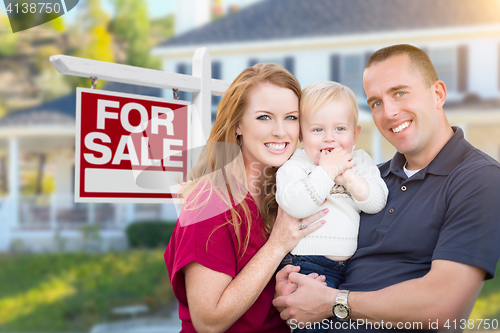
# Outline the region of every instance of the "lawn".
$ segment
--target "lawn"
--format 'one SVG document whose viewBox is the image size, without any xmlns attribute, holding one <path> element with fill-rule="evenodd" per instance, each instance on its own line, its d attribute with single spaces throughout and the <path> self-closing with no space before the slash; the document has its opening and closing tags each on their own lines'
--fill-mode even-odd
<svg viewBox="0 0 500 333">
<path fill-rule="evenodd" d="M 496 278 L 486 281 L 480 294 L 471 313 L 470 318 L 475 319 L 485 319 L 489 318 L 491 319 L 496 318 L 500 324 L 500 262 L 498 262 L 495 277 Z M 500 329 L 500 325 L 496 329 Z"/>
<path fill-rule="evenodd" d="M 135 250 L 127 252 L 102 254 L 82 253 L 75 253 L 24 255 L 0 255 L 0 332 L 87 332 L 92 325 L 98 322 L 112 320 L 111 308 L 139 303 L 148 305 L 153 313 L 165 308 L 173 300 L 173 296 L 161 250 Z"/>
<path fill-rule="evenodd" d="M 111 308 L 139 303 L 148 305 L 154 314 L 163 311 L 174 298 L 163 259 L 163 250 L 135 250 L 127 252 L 100 254 L 80 253 L 21 255 L 0 255 L 0 332 L 87 332 L 94 323 L 116 319 L 111 314 Z M 473 310 L 470 318 L 476 319 L 497 318 L 500 322 L 500 266 L 494 279 L 486 282 Z"/>
</svg>

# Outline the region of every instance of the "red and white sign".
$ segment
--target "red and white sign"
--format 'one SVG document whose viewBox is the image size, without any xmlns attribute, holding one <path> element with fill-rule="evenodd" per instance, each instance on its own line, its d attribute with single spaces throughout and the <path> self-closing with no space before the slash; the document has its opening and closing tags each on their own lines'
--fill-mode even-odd
<svg viewBox="0 0 500 333">
<path fill-rule="evenodd" d="M 185 179 L 189 168 L 190 108 L 189 102 L 91 89 L 77 88 L 76 132 L 75 201 L 80 202 L 137 202 L 162 203 L 177 196 L 169 189 Z"/>
</svg>

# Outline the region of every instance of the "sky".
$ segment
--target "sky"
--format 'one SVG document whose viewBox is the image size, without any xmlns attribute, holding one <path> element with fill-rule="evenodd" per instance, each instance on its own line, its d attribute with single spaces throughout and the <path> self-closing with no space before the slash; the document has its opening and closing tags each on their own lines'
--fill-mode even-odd
<svg viewBox="0 0 500 333">
<path fill-rule="evenodd" d="M 176 0 L 146 0 L 148 7 L 149 14 L 151 18 L 163 17 L 164 16 L 175 12 L 175 4 Z M 253 3 L 260 0 L 221 0 L 225 8 L 233 4 L 237 4 L 241 7 L 244 7 Z M 102 8 L 110 14 L 110 16 L 113 16 L 113 6 L 111 0 L 101 0 Z M 78 8 L 78 4 L 73 10 L 64 15 L 64 18 L 67 23 L 71 22 L 76 16 Z M 6 13 L 4 5 L 0 4 L 0 8 L 1 12 L 5 15 Z"/>
</svg>

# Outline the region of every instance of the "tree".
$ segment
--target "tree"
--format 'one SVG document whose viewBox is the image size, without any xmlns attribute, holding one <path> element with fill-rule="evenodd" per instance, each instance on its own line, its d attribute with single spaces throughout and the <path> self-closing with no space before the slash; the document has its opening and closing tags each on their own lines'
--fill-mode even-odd
<svg viewBox="0 0 500 333">
<path fill-rule="evenodd" d="M 174 36 L 175 28 L 175 14 L 169 14 L 169 15 L 151 20 L 151 30 L 150 34 L 152 39 L 153 44 L 156 45 L 161 42 Z"/>
<path fill-rule="evenodd" d="M 18 39 L 16 34 L 12 33 L 10 27 L 8 18 L 0 12 L 0 57 L 11 56 L 15 54 L 17 50 Z"/>
<path fill-rule="evenodd" d="M 108 15 L 100 8 L 100 0 L 85 0 L 80 8 L 84 8 L 82 14 L 77 21 L 77 30 L 73 29 L 78 36 L 80 46 L 75 53 L 75 56 L 102 61 L 114 62 L 113 39 L 111 34 L 108 30 L 110 19 Z M 90 81 L 88 78 L 74 77 L 69 77 L 74 85 L 88 87 L 90 86 Z M 98 87 L 102 86 L 102 82 L 98 82 Z"/>
<path fill-rule="evenodd" d="M 126 54 L 126 61 L 129 65 L 148 68 L 161 69 L 161 63 L 159 59 L 155 58 L 151 55 L 151 49 L 152 43 L 150 35 L 150 22 L 147 11 L 147 3 L 143 0 L 113 0 L 115 8 L 115 16 L 112 23 L 113 30 L 115 37 L 125 42 Z"/>
</svg>

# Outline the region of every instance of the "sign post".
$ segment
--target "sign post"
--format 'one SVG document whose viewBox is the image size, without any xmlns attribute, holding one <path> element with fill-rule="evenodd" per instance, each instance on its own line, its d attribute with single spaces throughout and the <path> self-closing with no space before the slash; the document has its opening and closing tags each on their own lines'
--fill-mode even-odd
<svg viewBox="0 0 500 333">
<path fill-rule="evenodd" d="M 61 55 L 51 56 L 50 61 L 59 72 L 63 74 L 165 89 L 176 89 L 193 93 L 193 104 L 188 102 L 80 88 L 77 92 L 77 128 L 76 143 L 75 200 L 81 202 L 131 202 L 164 203 L 176 198 L 169 188 L 185 177 L 190 168 L 198 159 L 197 155 L 191 153 L 192 149 L 205 144 L 211 127 L 211 95 L 224 93 L 231 82 L 211 79 L 211 63 L 207 48 L 196 49 L 193 59 L 193 76 Z"/>
</svg>

